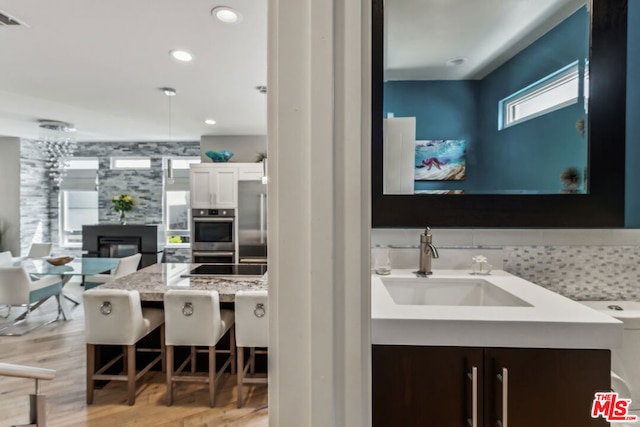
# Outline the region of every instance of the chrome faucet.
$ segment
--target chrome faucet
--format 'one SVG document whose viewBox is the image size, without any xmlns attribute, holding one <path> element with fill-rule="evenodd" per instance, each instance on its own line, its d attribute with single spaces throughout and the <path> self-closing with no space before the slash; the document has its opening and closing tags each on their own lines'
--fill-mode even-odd
<svg viewBox="0 0 640 427">
<path fill-rule="evenodd" d="M 433 258 L 439 258 L 438 252 L 436 248 L 432 242 L 432 235 L 430 227 L 426 227 L 425 231 L 420 234 L 420 253 L 419 270 L 415 273 L 419 276 L 424 276 L 432 274 L 431 266 Z"/>
</svg>

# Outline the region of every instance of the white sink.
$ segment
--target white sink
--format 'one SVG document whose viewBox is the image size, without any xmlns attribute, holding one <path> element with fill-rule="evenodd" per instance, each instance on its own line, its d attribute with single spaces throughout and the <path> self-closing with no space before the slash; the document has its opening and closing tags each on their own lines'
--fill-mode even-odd
<svg viewBox="0 0 640 427">
<path fill-rule="evenodd" d="M 413 269 L 395 269 L 387 276 L 371 275 L 371 342 L 378 345 L 455 346 L 480 347 L 558 348 L 596 348 L 603 349 L 620 347 L 622 341 L 622 324 L 614 319 L 535 284 L 501 270 L 494 270 L 489 276 L 473 276 L 469 271 L 437 269 L 427 278 L 417 278 Z"/>
<path fill-rule="evenodd" d="M 450 306 L 499 306 L 532 307 L 529 303 L 500 288 L 481 278 L 430 278 L 382 278 L 383 285 L 395 303 L 399 305 L 427 305 Z"/>
</svg>

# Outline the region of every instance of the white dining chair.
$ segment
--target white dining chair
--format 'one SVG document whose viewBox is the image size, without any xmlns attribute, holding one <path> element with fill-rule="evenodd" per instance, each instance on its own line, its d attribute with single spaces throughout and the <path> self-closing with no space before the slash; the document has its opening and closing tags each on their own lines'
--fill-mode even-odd
<svg viewBox="0 0 640 427">
<path fill-rule="evenodd" d="M 11 251 L 4 251 L 0 253 L 0 267 L 7 266 L 12 266 L 13 262 L 13 257 Z M 11 306 L 4 304 L 0 306 L 0 310 L 7 310 L 5 314 L 0 315 L 1 318 L 8 318 L 11 312 Z"/>
<path fill-rule="evenodd" d="M 237 408 L 243 407 L 243 384 L 260 383 L 267 384 L 267 377 L 247 377 L 248 373 L 255 374 L 255 354 L 267 354 L 267 350 L 256 350 L 256 348 L 267 348 L 269 343 L 268 330 L 269 319 L 268 302 L 268 295 L 266 290 L 239 290 L 235 296 L 236 337 L 237 355 Z M 250 348 L 250 354 L 245 365 L 244 348 Z"/>
<path fill-rule="evenodd" d="M 13 262 L 13 259 L 11 251 L 2 251 L 4 252 L 0 252 L 0 267 L 5 266 L 11 266 Z"/>
<path fill-rule="evenodd" d="M 166 327 L 166 343 L 167 365 L 166 379 L 167 383 L 167 406 L 172 405 L 174 382 L 181 381 L 206 382 L 209 386 L 209 403 L 212 408 L 215 404 L 215 394 L 216 384 L 228 366 L 231 366 L 231 373 L 235 374 L 234 312 L 230 310 L 220 310 L 219 293 L 214 290 L 168 290 L 164 295 L 164 304 Z M 204 377 L 195 375 L 197 370 L 196 363 L 197 353 L 208 353 L 208 375 Z M 174 349 L 177 345 L 190 347 L 190 353 L 174 372 Z M 223 350 L 217 349 L 217 345 L 220 340 L 229 331 L 230 350 Z M 228 353 L 229 356 L 220 369 L 216 371 L 216 353 Z M 183 374 L 183 369 L 190 363 L 191 375 Z M 196 347 L 207 347 L 201 351 Z"/>
<path fill-rule="evenodd" d="M 62 291 L 62 282 L 60 276 L 47 276 L 34 281 L 28 274 L 24 267 L 0 267 L 0 305 L 4 305 L 13 307 L 18 306 L 25 306 L 26 310 L 23 314 L 17 317 L 8 325 L 0 327 L 0 335 L 11 336 L 20 336 L 30 332 L 40 327 L 51 323 L 58 320 L 61 315 L 66 319 L 64 312 L 61 305 Z M 53 319 L 39 324 L 25 331 L 19 333 L 9 332 L 13 327 L 23 323 L 28 319 L 29 314 L 43 303 L 51 297 L 55 297 L 58 304 L 57 317 Z"/>
<path fill-rule="evenodd" d="M 95 381 L 105 380 L 110 381 L 127 381 L 128 391 L 128 405 L 135 404 L 136 382 L 156 364 L 161 360 L 163 372 L 165 370 L 164 329 L 164 315 L 162 309 L 154 308 L 142 308 L 139 292 L 119 289 L 93 289 L 83 293 L 85 318 L 86 362 L 87 371 L 86 376 L 86 396 L 87 404 L 93 404 Z M 96 366 L 96 346 L 123 346 L 123 351 L 110 360 L 100 366 Z M 139 341 L 160 327 L 160 349 L 150 349 L 137 347 Z M 148 352 L 151 351 L 161 353 L 139 371 L 136 370 L 136 352 Z M 105 375 L 105 371 L 121 359 L 125 375 Z"/>
<path fill-rule="evenodd" d="M 127 257 L 120 258 L 117 267 L 109 274 L 97 274 L 86 277 L 84 282 L 85 290 L 88 290 L 105 283 L 109 283 L 116 279 L 137 271 L 142 255 L 141 253 L 137 253 Z"/>
<path fill-rule="evenodd" d="M 27 258 L 45 258 L 50 256 L 52 248 L 52 243 L 32 243 L 28 253 Z"/>
</svg>

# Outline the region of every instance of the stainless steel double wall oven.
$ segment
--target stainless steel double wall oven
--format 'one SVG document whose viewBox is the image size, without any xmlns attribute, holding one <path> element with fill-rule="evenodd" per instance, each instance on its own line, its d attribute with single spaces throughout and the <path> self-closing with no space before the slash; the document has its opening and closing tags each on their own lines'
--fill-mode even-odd
<svg viewBox="0 0 640 427">
<path fill-rule="evenodd" d="M 235 263 L 236 258 L 235 254 L 236 246 L 236 209 L 192 209 L 192 261 L 196 263 Z"/>
</svg>

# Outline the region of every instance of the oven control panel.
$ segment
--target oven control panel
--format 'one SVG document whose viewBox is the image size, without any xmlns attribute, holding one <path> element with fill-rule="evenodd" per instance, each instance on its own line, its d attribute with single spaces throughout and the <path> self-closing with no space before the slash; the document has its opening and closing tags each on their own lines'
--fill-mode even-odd
<svg viewBox="0 0 640 427">
<path fill-rule="evenodd" d="M 192 209 L 192 217 L 235 217 L 235 209 Z"/>
</svg>

